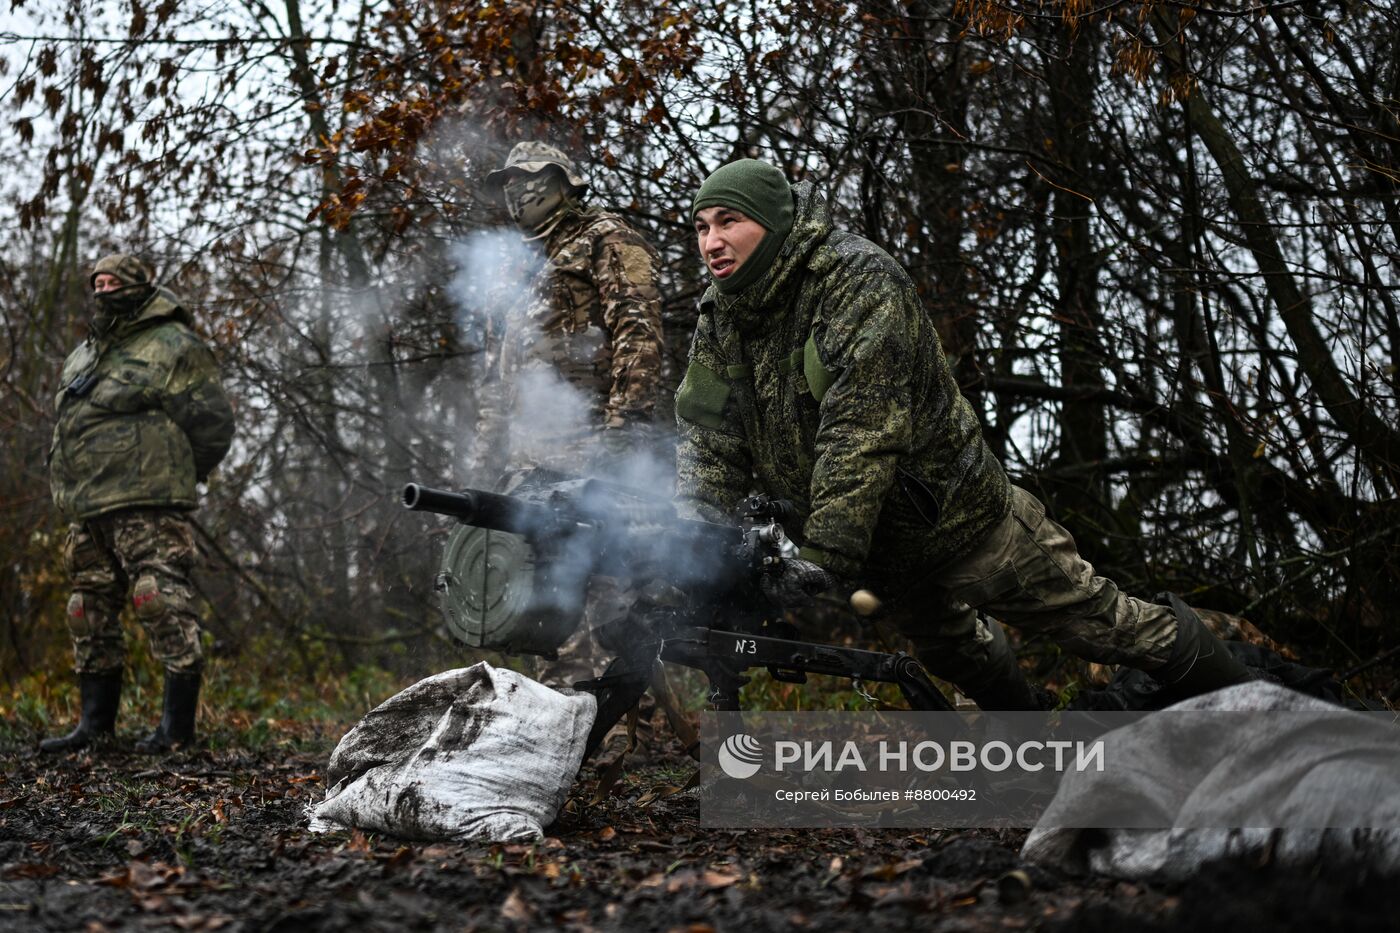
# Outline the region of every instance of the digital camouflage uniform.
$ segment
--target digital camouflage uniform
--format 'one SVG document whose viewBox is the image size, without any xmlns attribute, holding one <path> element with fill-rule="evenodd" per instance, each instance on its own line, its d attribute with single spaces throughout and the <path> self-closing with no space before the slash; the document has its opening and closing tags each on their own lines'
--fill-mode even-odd
<svg viewBox="0 0 1400 933">
<path fill-rule="evenodd" d="M 683 504 L 700 517 L 724 518 L 751 486 L 793 502 L 804 521 L 796 536 L 803 557 L 851 582 L 867 584 L 894 603 L 896 618 L 931 671 L 971 691 L 993 668 L 1015 662 L 998 627 L 979 621 L 974 608 L 1046 634 L 1092 660 L 1152 668 L 1166 660 L 1177 629 L 1172 611 L 1125 596 L 1080 558 L 1068 533 L 1048 518 L 1034 496 L 1011 486 L 984 440 L 975 413 L 958 390 L 932 322 L 905 271 L 883 250 L 857 235 L 832 229 L 823 200 L 808 181 L 794 186 L 795 225 L 767 275 L 735 296 L 725 297 L 712 285 L 703 298 L 688 369 L 676 400 L 679 430 L 678 487 Z"/>
<path fill-rule="evenodd" d="M 488 181 L 498 187 L 514 175 L 529 187 L 557 170 L 575 189 L 551 219 L 546 233 L 533 238 L 541 245 L 545 259 L 520 302 L 508 312 L 497 359 L 496 380 L 484 393 L 477 447 L 489 474 L 507 472 L 516 479 L 537 466 L 569 475 L 609 475 L 616 460 L 647 449 L 661 380 L 662 329 L 656 251 L 619 216 L 577 201 L 586 184 L 560 150 L 540 143 L 524 142 L 514 148 L 505 167 Z M 597 675 L 602 659 L 591 630 L 626 616 L 633 601 L 632 594 L 609 578 L 597 578 L 590 584 L 583 623 L 559 652 L 560 659 L 539 669 L 540 678 L 560 684 Z M 583 406 L 554 421 L 539 405 L 522 413 L 519 403 L 524 385 L 549 395 L 551 407 Z M 561 382 L 572 390 L 550 391 Z"/>
<path fill-rule="evenodd" d="M 227 453 L 234 430 L 232 411 L 221 386 L 215 357 L 191 329 L 188 313 L 168 290 L 153 287 L 155 292 L 133 318 L 118 322 L 106 336 L 89 338 L 69 356 L 63 368 L 49 462 L 53 501 L 71 524 L 63 557 L 73 585 L 67 613 L 79 674 L 119 671 L 124 659 L 120 611 L 129 595 L 134 612 L 148 633 L 154 653 L 169 672 L 189 672 L 200 667 L 199 621 L 189 577 L 197 553 L 188 512 L 197 505 L 196 483 L 203 480 Z"/>
</svg>

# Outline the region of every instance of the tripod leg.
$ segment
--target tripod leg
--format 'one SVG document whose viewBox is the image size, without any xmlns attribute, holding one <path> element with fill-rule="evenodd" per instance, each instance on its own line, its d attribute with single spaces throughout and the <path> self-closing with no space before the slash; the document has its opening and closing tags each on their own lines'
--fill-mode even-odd
<svg viewBox="0 0 1400 933">
<path fill-rule="evenodd" d="M 895 672 L 898 685 L 912 709 L 948 712 L 956 712 L 956 708 L 949 702 L 933 683 L 922 666 L 915 658 L 906 655 L 899 657 L 895 665 Z"/>
<path fill-rule="evenodd" d="M 598 711 L 585 747 L 584 760 L 588 759 L 598 748 L 609 731 L 630 710 L 635 707 L 645 693 L 650 682 L 648 674 L 639 674 L 635 676 L 622 676 L 615 682 L 597 692 Z"/>
</svg>

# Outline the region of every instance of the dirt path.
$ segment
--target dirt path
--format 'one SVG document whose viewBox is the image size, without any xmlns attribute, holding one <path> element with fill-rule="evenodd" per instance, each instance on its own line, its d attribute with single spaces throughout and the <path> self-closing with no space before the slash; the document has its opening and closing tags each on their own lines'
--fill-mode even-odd
<svg viewBox="0 0 1400 933">
<path fill-rule="evenodd" d="M 698 827 L 695 801 L 684 795 L 658 798 L 654 790 L 681 776 L 684 763 L 673 759 L 626 777 L 610 800 L 589 806 L 587 779 L 547 839 L 536 846 L 422 845 L 352 833 L 316 835 L 307 831 L 304 809 L 321 794 L 326 751 L 200 751 L 160 761 L 118 751 L 53 760 L 12 747 L 0 751 L 0 930 L 318 930 L 617 929 L 706 931 L 853 930 L 869 926 L 961 930 L 1290 929 L 1317 928 L 1315 909 L 1334 922 L 1346 896 L 1323 887 L 1282 883 L 1267 871 L 1179 892 L 1104 880 L 1081 881 L 1021 864 L 1016 853 L 1025 833 L 858 831 L 715 831 Z M 1394 915 L 1374 912 L 1348 920 L 1352 930 Z M 1029 889 L 1007 872 L 1025 870 Z"/>
</svg>

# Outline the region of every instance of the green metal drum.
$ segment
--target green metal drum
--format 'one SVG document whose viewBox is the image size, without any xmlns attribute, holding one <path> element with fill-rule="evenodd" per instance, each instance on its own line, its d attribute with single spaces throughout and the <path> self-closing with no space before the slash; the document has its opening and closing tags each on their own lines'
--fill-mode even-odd
<svg viewBox="0 0 1400 933">
<path fill-rule="evenodd" d="M 521 535 L 461 525 L 450 535 L 436 583 L 450 632 L 468 646 L 510 653 L 552 656 L 581 623 L 586 578 L 561 579 L 555 564 L 536 561 L 536 549 Z"/>
</svg>

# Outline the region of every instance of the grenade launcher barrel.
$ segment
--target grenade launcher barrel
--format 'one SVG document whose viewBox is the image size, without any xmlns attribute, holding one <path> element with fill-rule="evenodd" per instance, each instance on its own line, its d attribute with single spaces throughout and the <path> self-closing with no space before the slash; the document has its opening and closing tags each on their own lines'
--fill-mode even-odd
<svg viewBox="0 0 1400 933">
<path fill-rule="evenodd" d="M 456 493 L 409 482 L 404 488 L 402 495 L 403 504 L 407 509 L 451 516 L 466 524 L 497 531 L 513 533 L 532 538 L 558 531 L 561 523 L 555 511 L 546 506 L 511 496 L 471 489 Z"/>
</svg>

